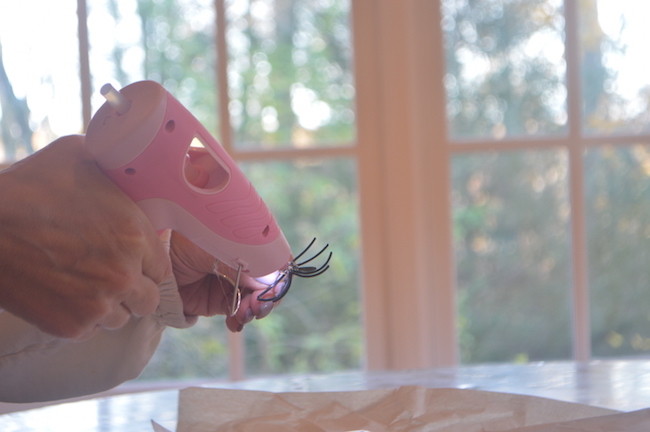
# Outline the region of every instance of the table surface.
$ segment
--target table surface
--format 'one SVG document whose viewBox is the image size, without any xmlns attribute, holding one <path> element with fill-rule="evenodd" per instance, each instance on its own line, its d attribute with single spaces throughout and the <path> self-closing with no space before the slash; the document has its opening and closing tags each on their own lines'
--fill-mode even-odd
<svg viewBox="0 0 650 432">
<path fill-rule="evenodd" d="M 417 385 L 435 388 L 459 388 L 485 390 L 538 396 L 628 411 L 650 407 L 650 360 L 626 360 L 622 361 L 600 361 L 583 364 L 568 362 L 552 362 L 518 365 L 485 365 L 423 370 L 374 372 L 353 371 L 321 375 L 298 375 L 266 377 L 236 382 L 200 382 L 203 386 L 221 388 L 283 392 L 349 391 L 399 387 L 403 385 Z M 98 431 L 105 432 L 152 431 L 151 419 L 174 431 L 177 414 L 178 389 L 188 387 L 189 383 L 181 382 L 173 389 L 138 392 L 57 404 L 45 407 L 0 415 L 0 428 L 3 432 L 20 431 Z"/>
</svg>

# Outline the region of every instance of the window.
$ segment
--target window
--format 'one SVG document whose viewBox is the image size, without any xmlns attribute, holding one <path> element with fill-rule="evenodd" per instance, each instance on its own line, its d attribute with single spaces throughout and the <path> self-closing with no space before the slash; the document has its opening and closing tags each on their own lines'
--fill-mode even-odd
<svg viewBox="0 0 650 432">
<path fill-rule="evenodd" d="M 374 368 L 404 368 L 467 363 L 647 355 L 647 314 L 648 290 L 643 262 L 647 254 L 647 113 L 648 65 L 641 50 L 648 31 L 639 18 L 638 3 L 597 1 L 499 1 L 444 0 L 433 2 L 353 4 L 355 35 L 362 210 L 380 218 L 362 218 L 366 288 L 365 303 L 369 365 Z"/>
<path fill-rule="evenodd" d="M 23 27 L 4 27 L 1 42 L 9 79 L 4 83 L 13 88 L 15 97 L 7 106 L 27 103 L 30 135 L 45 130 L 48 142 L 53 137 L 81 131 L 83 121 L 104 102 L 97 90 L 108 81 L 118 88 L 144 78 L 160 82 L 200 119 L 239 163 L 273 211 L 295 254 L 317 236 L 316 248 L 329 243 L 334 256 L 326 276 L 313 279 L 296 278 L 290 293 L 267 319 L 251 323 L 243 334 L 229 335 L 221 317 L 202 319 L 190 330 L 168 329 L 158 351 L 141 378 L 146 379 L 239 376 L 259 374 L 360 368 L 362 353 L 358 273 L 359 252 L 354 99 L 348 1 L 317 1 L 296 0 L 279 2 L 271 0 L 232 1 L 192 0 L 93 0 L 65 1 L 55 7 L 50 2 L 33 0 L 31 5 L 2 5 L 0 14 L 7 23 L 31 22 L 22 15 L 37 15 L 48 37 L 20 37 L 44 33 Z M 33 152 L 30 136 L 18 138 L 24 148 L 13 152 L 12 141 L 2 139 L 8 161 Z M 71 79 L 74 91 L 64 94 L 68 99 L 46 98 L 67 90 L 53 75 L 65 66 L 62 76 Z M 61 106 L 74 122 L 55 127 L 52 120 Z M 34 74 L 30 81 L 23 74 L 26 69 Z M 81 21 L 78 36 L 77 10 Z M 11 133 L 15 126 L 2 129 Z M 12 121 L 10 114 L 1 118 Z"/>
<path fill-rule="evenodd" d="M 443 1 L 443 26 L 447 47 L 447 99 L 450 122 L 450 145 L 453 149 L 452 180 L 459 309 L 462 336 L 461 359 L 465 361 L 537 360 L 590 357 L 642 355 L 648 353 L 645 304 L 650 293 L 644 281 L 643 256 L 647 255 L 646 173 L 648 64 L 641 50 L 648 31 L 632 3 L 543 1 L 507 1 L 499 4 Z M 472 152 L 463 153 L 462 146 L 474 140 Z M 500 151 L 498 142 L 509 142 L 509 151 Z"/>
<path fill-rule="evenodd" d="M 8 161 L 20 158 L 47 144 L 55 137 L 63 134 L 79 132 L 82 128 L 81 107 L 81 92 L 78 63 L 76 4 L 70 0 L 56 3 L 41 1 L 30 1 L 20 4 L 4 4 L 0 6 L 0 100 L 0 141 L 0 161 Z M 56 35 L 57 37 L 47 37 L 43 35 Z"/>
<path fill-rule="evenodd" d="M 33 63 L 47 54 L 26 57 L 20 53 L 40 48 L 33 40 L 5 36 L 30 33 L 3 23 L 0 35 L 6 68 L 17 99 L 25 98 L 32 112 L 30 123 L 36 137 L 73 132 L 74 125 L 55 130 L 54 111 L 36 103 L 40 95 L 76 95 L 72 105 L 50 98 L 51 107 L 70 106 L 70 113 L 92 112 L 100 101 L 78 90 L 110 81 L 121 84 L 143 78 L 159 80 L 206 124 L 242 165 L 278 217 L 294 248 L 300 248 L 314 235 L 332 244 L 336 259 L 328 276 L 297 286 L 272 316 L 255 324 L 242 338 L 226 336 L 219 319 L 203 320 L 190 332 L 170 332 L 145 377 L 220 376 L 246 352 L 245 370 L 232 368 L 231 375 L 359 368 L 409 368 L 468 363 L 646 355 L 650 347 L 646 306 L 650 301 L 644 273 L 650 229 L 648 93 L 650 70 L 642 47 L 648 36 L 639 2 L 535 0 L 439 0 L 424 2 L 317 0 L 197 0 L 135 1 L 87 0 L 88 46 L 82 40 L 79 60 L 66 41 L 66 63 L 83 65 L 69 92 L 47 62 L 39 67 Z M 67 0 L 42 25 L 75 40 L 71 18 L 76 6 Z M 0 18 L 19 23 L 19 6 L 4 6 Z M 20 157 L 30 149 L 14 152 L 3 134 L 6 157 Z M 79 113 L 64 116 L 81 124 Z M 84 55 L 91 74 L 83 75 Z"/>
<path fill-rule="evenodd" d="M 571 288 L 572 283 L 571 250 L 571 198 L 568 148 L 579 143 L 564 140 L 569 137 L 567 65 L 564 59 L 565 25 L 562 3 L 558 1 L 479 3 L 445 1 L 443 5 L 443 26 L 446 54 L 447 113 L 449 124 L 449 144 L 452 149 L 452 201 L 457 271 L 457 293 L 461 342 L 461 361 L 468 362 L 562 359 L 571 357 Z M 508 151 L 492 148 L 493 144 L 507 141 L 512 145 Z M 463 153 L 462 146 L 474 144 L 474 151 Z"/>
</svg>

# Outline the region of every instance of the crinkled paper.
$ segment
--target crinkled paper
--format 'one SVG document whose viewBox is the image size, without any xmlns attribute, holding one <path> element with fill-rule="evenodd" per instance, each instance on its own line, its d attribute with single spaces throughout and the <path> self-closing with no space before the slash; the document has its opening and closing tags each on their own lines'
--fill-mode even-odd
<svg viewBox="0 0 650 432">
<path fill-rule="evenodd" d="M 406 386 L 392 389 L 344 392 L 311 392 L 277 393 L 258 391 L 203 388 L 190 388 L 180 391 L 177 432 L 226 432 L 230 431 L 283 432 L 291 431 L 310 432 L 390 431 L 395 432 L 498 432 L 600 432 L 609 431 L 633 432 L 650 431 L 650 410 L 623 413 L 603 408 L 531 396 L 462 389 L 432 389 L 415 386 Z"/>
</svg>

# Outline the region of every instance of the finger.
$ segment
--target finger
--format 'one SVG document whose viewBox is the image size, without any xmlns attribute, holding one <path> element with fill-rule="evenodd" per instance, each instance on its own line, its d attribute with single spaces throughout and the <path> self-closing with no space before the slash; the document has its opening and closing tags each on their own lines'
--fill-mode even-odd
<svg viewBox="0 0 650 432">
<path fill-rule="evenodd" d="M 179 287 L 178 289 L 183 305 L 183 311 L 186 315 L 197 316 L 213 316 L 219 314 L 228 314 L 228 308 L 231 303 L 233 289 L 228 283 L 215 275 L 211 275 L 199 281 Z"/>
<path fill-rule="evenodd" d="M 228 329 L 229 330 L 234 333 L 240 332 L 243 330 L 244 324 L 240 323 L 234 316 L 228 316 L 225 321 Z"/>
<path fill-rule="evenodd" d="M 179 285 L 187 285 L 195 282 L 214 272 L 215 258 L 197 246 L 189 240 L 177 232 L 172 232 L 171 240 L 170 255 L 172 264 L 173 272 Z"/>
<path fill-rule="evenodd" d="M 254 314 L 256 319 L 261 319 L 269 315 L 272 311 L 277 303 L 275 302 L 266 301 L 264 302 L 258 302 L 259 306 Z"/>
<path fill-rule="evenodd" d="M 170 272 L 170 262 L 167 251 L 154 227 L 143 211 L 108 178 L 96 169 L 96 164 L 92 162 L 94 169 L 91 174 L 95 177 L 96 187 L 104 188 L 106 196 L 112 197 L 112 205 L 116 210 L 116 214 L 124 219 L 109 222 L 115 224 L 122 221 L 122 225 L 116 228 L 118 239 L 127 239 L 129 243 L 116 243 L 122 247 L 127 244 L 130 250 L 120 250 L 122 254 L 129 252 L 137 254 L 141 261 L 141 267 L 138 271 L 151 279 L 157 284 L 161 283 Z"/>
<path fill-rule="evenodd" d="M 194 186 L 201 188 L 205 187 L 205 186 L 209 180 L 209 172 L 202 168 L 202 167 L 192 163 L 191 156 L 187 155 L 184 161 L 184 174 L 187 181 Z"/>
<path fill-rule="evenodd" d="M 169 255 L 159 236 L 153 227 L 146 218 L 143 212 L 140 216 L 146 220 L 142 220 L 142 227 L 144 238 L 144 244 L 142 256 L 142 274 L 150 279 L 157 285 L 163 282 L 171 273 L 171 264 Z"/>
<path fill-rule="evenodd" d="M 129 292 L 123 301 L 124 306 L 135 316 L 146 316 L 152 314 L 158 306 L 160 301 L 160 292 L 159 285 L 149 278 L 143 275 L 139 280 L 136 286 L 132 289 Z"/>
<path fill-rule="evenodd" d="M 241 304 L 239 309 L 235 315 L 226 317 L 226 324 L 228 329 L 233 332 L 240 332 L 246 324 L 255 319 L 261 319 L 269 315 L 272 311 L 274 307 L 274 302 L 264 302 L 257 300 L 255 292 L 247 295 L 241 300 Z"/>
<path fill-rule="evenodd" d="M 251 307 L 251 296 L 249 295 L 244 297 L 241 301 L 240 307 L 237 312 L 233 315 L 226 318 L 226 324 L 228 329 L 233 332 L 240 332 L 247 323 L 253 320 L 254 316 L 253 311 Z"/>
<path fill-rule="evenodd" d="M 120 304 L 111 311 L 99 324 L 100 327 L 110 330 L 115 330 L 121 328 L 128 323 L 131 317 L 131 313 L 125 305 Z"/>
<path fill-rule="evenodd" d="M 92 339 L 101 329 L 102 328 L 98 325 L 97 325 L 92 328 L 90 328 L 86 329 L 83 333 L 80 333 L 77 337 L 71 338 L 73 340 L 77 342 L 83 342 Z"/>
</svg>

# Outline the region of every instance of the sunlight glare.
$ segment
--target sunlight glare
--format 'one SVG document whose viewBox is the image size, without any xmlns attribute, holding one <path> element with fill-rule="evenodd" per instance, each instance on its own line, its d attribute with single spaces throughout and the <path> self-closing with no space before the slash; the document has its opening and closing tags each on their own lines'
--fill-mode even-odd
<svg viewBox="0 0 650 432">
<path fill-rule="evenodd" d="M 624 52 L 612 53 L 607 53 L 605 59 L 607 66 L 616 71 L 617 75 L 614 89 L 616 93 L 628 101 L 632 101 L 639 97 L 639 91 L 650 84 L 650 59 L 647 48 L 647 41 L 650 37 L 650 27 L 647 22 L 650 11 L 650 2 L 630 0 L 599 0 L 598 5 L 598 18 L 601 29 L 609 37 L 625 47 Z"/>
</svg>

